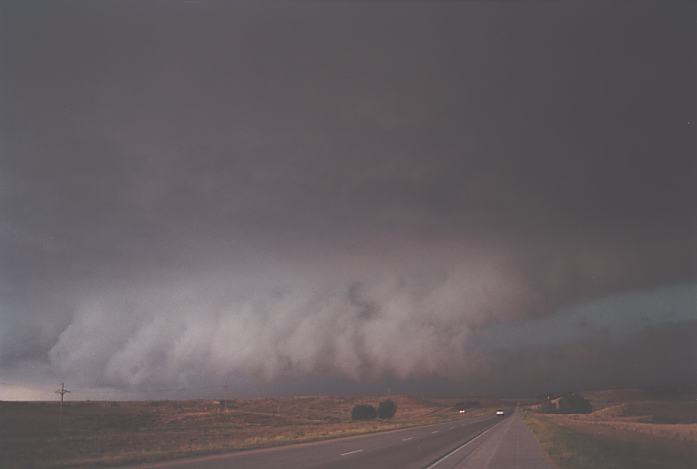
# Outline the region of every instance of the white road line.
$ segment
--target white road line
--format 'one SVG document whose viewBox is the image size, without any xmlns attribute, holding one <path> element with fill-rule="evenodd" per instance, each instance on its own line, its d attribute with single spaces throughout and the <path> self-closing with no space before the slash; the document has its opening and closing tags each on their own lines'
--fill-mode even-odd
<svg viewBox="0 0 697 469">
<path fill-rule="evenodd" d="M 438 433 L 440 431 L 436 430 L 431 432 L 433 433 L 432 434 Z"/>
<path fill-rule="evenodd" d="M 431 469 L 435 467 L 443 461 L 454 454 L 458 451 L 481 437 L 498 426 L 498 423 L 493 426 L 478 435 L 474 438 L 464 443 L 445 455 L 440 458 L 430 465 L 424 469 Z"/>
<path fill-rule="evenodd" d="M 402 441 L 408 441 L 413 439 L 413 437 L 406 437 L 408 438 L 403 438 Z"/>
<path fill-rule="evenodd" d="M 352 454 L 359 453 L 365 451 L 362 449 L 357 449 L 359 450 L 348 451 L 350 452 L 341 453 L 340 456 L 344 456 Z"/>
</svg>

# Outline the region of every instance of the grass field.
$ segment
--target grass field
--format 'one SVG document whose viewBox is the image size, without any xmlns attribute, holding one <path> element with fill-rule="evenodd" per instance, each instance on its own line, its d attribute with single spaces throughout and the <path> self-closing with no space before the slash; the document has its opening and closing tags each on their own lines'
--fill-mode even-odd
<svg viewBox="0 0 697 469">
<path fill-rule="evenodd" d="M 697 467 L 697 404 L 693 398 L 657 398 L 650 394 L 630 390 L 626 391 L 606 391 L 586 394 L 596 409 L 590 414 L 563 415 L 541 414 L 531 410 L 525 412 L 526 420 L 559 469 L 604 468 L 611 469 L 645 469 L 662 468 L 689 469 Z"/>
<path fill-rule="evenodd" d="M 353 404 L 364 403 L 376 404 L 386 397 L 348 397 L 312 396 L 268 399 L 246 399 L 215 401 L 70 402 L 64 406 L 62 431 L 58 426 L 58 405 L 54 402 L 0 402 L 0 467 L 70 467 L 124 464 L 271 446 L 339 437 L 433 423 L 462 418 L 452 407 L 454 400 L 423 400 L 405 396 L 389 396 L 397 403 L 398 411 L 394 419 L 356 422 L 349 420 Z M 465 418 L 481 415 L 491 409 L 482 409 L 466 414 Z M 497 405 L 493 400 L 482 404 Z"/>
</svg>

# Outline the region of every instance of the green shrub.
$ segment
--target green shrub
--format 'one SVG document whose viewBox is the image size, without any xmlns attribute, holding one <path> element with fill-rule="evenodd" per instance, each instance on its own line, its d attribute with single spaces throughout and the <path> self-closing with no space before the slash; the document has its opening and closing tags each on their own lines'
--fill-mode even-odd
<svg viewBox="0 0 697 469">
<path fill-rule="evenodd" d="M 374 406 L 366 404 L 358 404 L 353 407 L 352 412 L 352 420 L 371 420 L 376 418 L 377 412 Z"/>
<path fill-rule="evenodd" d="M 393 417 L 396 413 L 397 407 L 394 401 L 390 400 L 386 400 L 380 402 L 377 409 L 377 416 L 382 419 L 389 419 Z"/>
<path fill-rule="evenodd" d="M 557 411 L 559 413 L 592 413 L 592 407 L 590 402 L 577 393 L 572 392 L 560 397 L 558 402 Z"/>
</svg>

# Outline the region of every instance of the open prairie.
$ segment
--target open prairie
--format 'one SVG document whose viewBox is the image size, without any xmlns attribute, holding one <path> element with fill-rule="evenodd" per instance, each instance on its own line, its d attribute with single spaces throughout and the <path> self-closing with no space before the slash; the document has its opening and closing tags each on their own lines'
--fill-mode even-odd
<svg viewBox="0 0 697 469">
<path fill-rule="evenodd" d="M 405 396 L 389 396 L 397 405 L 397 413 L 392 420 L 351 421 L 352 405 L 363 403 L 375 405 L 386 396 L 354 397 L 308 396 L 299 397 L 220 400 L 162 401 L 119 401 L 67 402 L 63 409 L 62 426 L 58 426 L 59 408 L 56 402 L 0 402 L 0 467 L 67 467 L 120 464 L 264 447 L 375 432 L 478 416 L 491 410 L 483 408 L 469 411 L 463 418 L 453 407 L 454 399 L 426 400 Z M 496 400 L 488 400 L 481 403 L 496 406 Z"/>
<path fill-rule="evenodd" d="M 534 408 L 526 414 L 527 421 L 556 464 L 562 469 L 587 467 L 638 468 L 677 468 L 694 467 L 697 462 L 697 403 L 694 396 L 683 394 L 664 395 L 637 390 L 610 390 L 584 393 L 594 406 L 591 414 L 541 414 Z"/>
</svg>

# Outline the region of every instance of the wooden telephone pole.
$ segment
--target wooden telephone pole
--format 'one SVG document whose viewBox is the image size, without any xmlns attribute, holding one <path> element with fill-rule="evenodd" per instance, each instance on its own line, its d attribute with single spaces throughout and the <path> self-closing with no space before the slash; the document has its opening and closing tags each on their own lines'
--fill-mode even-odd
<svg viewBox="0 0 697 469">
<path fill-rule="evenodd" d="M 70 391 L 66 389 L 63 382 L 61 382 L 60 387 L 59 389 L 54 392 L 60 395 L 59 420 L 59 431 L 61 430 L 62 422 L 63 404 L 64 400 L 64 396 L 66 393 L 70 393 Z"/>
</svg>

